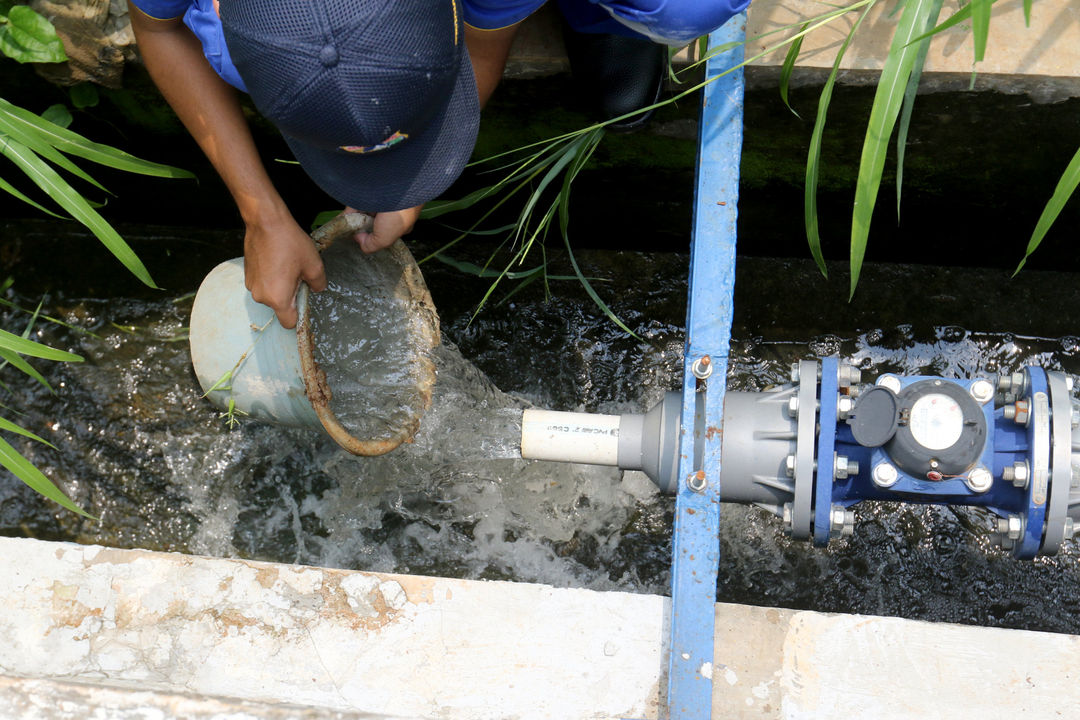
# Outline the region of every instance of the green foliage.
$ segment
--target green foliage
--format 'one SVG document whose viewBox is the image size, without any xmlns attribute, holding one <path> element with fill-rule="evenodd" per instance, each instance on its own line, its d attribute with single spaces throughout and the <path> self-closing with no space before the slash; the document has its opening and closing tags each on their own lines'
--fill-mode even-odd
<svg viewBox="0 0 1080 720">
<path fill-rule="evenodd" d="M 1045 235 L 1064 207 L 1066 203 L 1073 194 L 1080 183 L 1080 149 L 1078 149 L 1059 181 L 1050 199 L 1042 212 L 1027 246 L 1024 256 L 1015 271 L 1014 275 L 1022 269 L 1028 258 L 1038 247 Z"/>
<path fill-rule="evenodd" d="M 61 170 L 107 193 L 105 188 L 71 160 L 71 156 L 119 170 L 160 177 L 194 177 L 186 171 L 142 160 L 109 146 L 95 143 L 68 129 L 73 119 L 70 111 L 64 105 L 53 105 L 38 115 L 0 98 L 0 152 L 58 206 L 84 225 L 137 277 L 150 287 L 156 287 L 148 271 L 134 252 L 107 221 L 94 208 L 101 205 L 90 202 L 61 175 Z M 50 22 L 26 5 L 16 5 L 10 0 L 0 0 L 0 53 L 18 62 L 50 63 L 68 60 L 62 44 Z M 52 391 L 45 379 L 24 357 L 73 362 L 83 361 L 79 355 L 48 347 L 28 339 L 29 331 L 39 314 L 36 310 L 22 337 L 0 329 L 0 366 L 11 365 Z M 0 465 L 42 495 L 83 516 L 93 518 L 75 504 L 7 441 L 0 439 Z M 83 84 L 71 90 L 72 104 L 78 109 L 92 107 L 98 103 L 98 93 L 92 85 Z M 39 210 L 55 217 L 63 217 L 26 195 L 0 175 L 0 189 Z M 0 418 L 0 429 L 49 445 L 46 441 L 5 418 Z M 0 304 L 12 307 L 10 301 L 0 299 Z M 11 286 L 9 281 L 3 284 L 3 291 Z"/>
<path fill-rule="evenodd" d="M 142 262 L 115 230 L 57 170 L 63 170 L 106 192 L 104 187 L 74 163 L 67 155 L 72 155 L 101 165 L 129 172 L 159 177 L 192 178 L 192 174 L 184 170 L 139 159 L 113 147 L 92 142 L 61 125 L 0 98 L 0 153 L 15 163 L 24 174 L 58 205 L 83 224 L 137 277 L 150 287 L 157 287 Z M 44 212 L 57 217 L 57 214 L 31 199 L 0 177 L 0 188 Z"/>
<path fill-rule="evenodd" d="M 919 48 L 912 40 L 926 27 L 926 22 L 935 4 L 935 0 L 906 0 L 895 35 L 878 83 L 864 141 L 853 208 L 851 236 L 850 266 L 851 270 L 850 293 L 853 297 L 857 285 L 868 239 L 870 225 L 891 136 L 904 101 L 905 94 Z"/>
<path fill-rule="evenodd" d="M 890 143 L 896 129 L 896 202 L 899 215 L 907 135 L 916 94 L 930 41 L 945 30 L 969 28 L 973 35 L 973 65 L 984 58 L 988 42 L 991 13 L 998 0 L 971 0 L 938 25 L 937 20 L 943 4 L 941 0 L 898 0 L 900 18 L 878 83 L 865 134 L 852 212 L 850 252 L 850 294 L 854 295 L 868 243 L 871 219 Z M 816 197 L 821 145 L 829 103 L 842 58 L 871 6 L 880 0 L 871 0 L 837 8 L 831 19 L 819 15 L 820 20 L 830 21 L 846 13 L 861 10 L 861 14 L 838 49 L 831 72 L 821 92 L 807 160 L 804 207 L 807 239 L 810 250 L 822 273 L 826 273 L 819 232 Z M 1063 175 L 1035 228 L 1017 272 L 1038 246 L 1080 182 L 1080 154 L 1080 150 Z M 787 83 L 807 27 L 803 25 L 801 31 L 789 38 L 790 47 L 781 76 L 780 96 L 787 105 Z M 1030 22 L 1031 0 L 1024 0 L 1025 24 Z"/>
<path fill-rule="evenodd" d="M 15 5 L 9 0 L 0 0 L 0 52 L 18 62 L 52 63 L 66 61 L 67 57 L 62 44 L 50 22 L 26 5 Z"/>
</svg>

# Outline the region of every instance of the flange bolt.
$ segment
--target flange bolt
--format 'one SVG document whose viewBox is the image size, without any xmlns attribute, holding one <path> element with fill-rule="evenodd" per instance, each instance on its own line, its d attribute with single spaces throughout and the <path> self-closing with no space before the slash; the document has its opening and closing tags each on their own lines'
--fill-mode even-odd
<svg viewBox="0 0 1080 720">
<path fill-rule="evenodd" d="M 893 486 L 899 480 L 899 475 L 896 467 L 886 462 L 882 462 L 873 468 L 872 475 L 872 479 L 875 485 L 882 488 L 887 488 Z"/>
<path fill-rule="evenodd" d="M 850 460 L 847 456 L 837 455 L 834 464 L 834 478 L 843 480 L 850 476 L 857 475 L 859 471 L 858 461 Z"/>
<path fill-rule="evenodd" d="M 702 380 L 706 379 L 712 374 L 713 368 L 710 356 L 704 355 L 693 362 L 691 369 L 692 372 L 695 377 Z"/>
<path fill-rule="evenodd" d="M 1029 469 L 1026 461 L 1017 461 L 1010 465 L 1004 467 L 1002 473 L 1003 480 L 1010 482 L 1016 487 L 1022 489 L 1027 488 L 1029 481 Z"/>
<path fill-rule="evenodd" d="M 1012 420 L 1016 423 L 1022 425 L 1027 425 L 1030 415 L 1030 403 L 1026 400 L 1018 400 L 1013 404 L 1003 406 L 1003 415 L 1005 419 Z"/>
<path fill-rule="evenodd" d="M 846 509 L 841 505 L 832 505 L 830 516 L 830 539 L 836 539 L 842 537 L 848 537 L 853 535 L 855 519 L 853 511 Z"/>
<path fill-rule="evenodd" d="M 841 388 L 856 385 L 861 382 L 861 370 L 857 367 L 848 363 L 841 363 L 838 369 L 838 384 Z"/>
<path fill-rule="evenodd" d="M 979 404 L 984 404 L 994 398 L 994 389 L 991 383 L 984 379 L 979 379 L 972 383 L 969 389 L 970 394 Z"/>
<path fill-rule="evenodd" d="M 896 375 L 887 374 L 878 377 L 876 381 L 876 385 L 887 388 L 896 394 L 899 394 L 902 388 L 900 379 Z"/>
<path fill-rule="evenodd" d="M 1018 514 L 1011 514 L 1006 517 L 998 517 L 996 523 L 996 530 L 1001 536 L 1002 541 L 1007 547 L 1011 547 L 1014 541 L 1018 540 L 1021 536 L 1023 531 L 1023 525 L 1022 520 Z"/>
<path fill-rule="evenodd" d="M 979 493 L 984 493 L 991 489 L 993 482 L 993 477 L 991 472 L 983 467 L 978 467 L 971 470 L 966 477 L 965 483 L 972 492 Z"/>
</svg>

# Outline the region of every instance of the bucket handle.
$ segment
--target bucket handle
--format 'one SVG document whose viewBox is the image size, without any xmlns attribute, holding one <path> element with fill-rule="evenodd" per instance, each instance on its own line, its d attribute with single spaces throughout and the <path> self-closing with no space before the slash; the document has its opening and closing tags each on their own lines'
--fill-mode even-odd
<svg viewBox="0 0 1080 720">
<path fill-rule="evenodd" d="M 374 217 L 363 212 L 347 213 L 343 212 L 318 228 L 310 235 L 320 253 L 330 247 L 338 236 L 351 232 L 371 232 L 374 224 Z"/>
</svg>

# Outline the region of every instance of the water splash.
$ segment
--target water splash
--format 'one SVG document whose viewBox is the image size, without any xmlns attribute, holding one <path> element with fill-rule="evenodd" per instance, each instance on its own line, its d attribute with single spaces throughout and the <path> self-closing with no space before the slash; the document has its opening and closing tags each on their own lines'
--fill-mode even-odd
<svg viewBox="0 0 1080 720">
<path fill-rule="evenodd" d="M 529 404 L 563 410 L 610 412 L 643 411 L 680 382 L 683 309 L 670 298 L 685 296 L 684 265 L 665 256 L 640 256 L 633 288 L 619 290 L 614 307 L 648 343 L 625 338 L 585 299 L 565 293 L 548 302 L 520 297 L 471 321 L 471 306 L 444 311 L 444 335 L 459 345 L 440 349 L 438 389 L 415 442 L 382 459 L 364 460 L 348 456 L 320 435 L 245 422 L 232 432 L 198 393 L 183 342 L 171 342 L 185 324 L 186 307 L 168 302 L 52 300 L 50 310 L 96 331 L 99 339 L 52 327 L 40 338 L 85 354 L 86 364 L 41 366 L 59 392 L 55 397 L 32 383 L 14 385 L 26 425 L 57 444 L 59 452 L 21 442 L 20 446 L 79 502 L 104 518 L 96 525 L 49 506 L 19 484 L 0 482 L 0 530 L 11 534 L 355 568 L 475 578 L 510 579 L 659 593 L 667 592 L 673 501 L 658 495 L 641 473 L 520 461 L 515 454 L 517 411 Z M 719 598 L 726 601 L 842 612 L 857 612 L 1080 633 L 1080 571 L 1073 542 L 1057 557 L 1022 563 L 991 546 L 981 511 L 865 503 L 858 506 L 855 535 L 823 550 L 785 536 L 780 522 L 759 509 L 725 506 L 721 514 Z M 825 348 L 854 359 L 869 377 L 883 372 L 964 375 L 1010 371 L 1029 363 L 1080 374 L 1076 339 L 981 331 L 954 325 L 873 325 L 825 333 L 809 324 L 790 330 L 737 327 L 731 350 L 729 387 L 751 391 L 787 381 L 790 363 Z M 438 270 L 425 270 L 440 308 L 452 308 L 462 280 L 452 275 L 438 296 Z"/>
</svg>

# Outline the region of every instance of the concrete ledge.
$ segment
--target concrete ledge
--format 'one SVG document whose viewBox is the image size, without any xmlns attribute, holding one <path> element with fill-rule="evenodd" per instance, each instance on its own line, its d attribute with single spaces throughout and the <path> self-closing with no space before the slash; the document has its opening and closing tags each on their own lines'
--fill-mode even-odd
<svg viewBox="0 0 1080 720">
<path fill-rule="evenodd" d="M 1055 101 L 1080 94 L 1080 6 L 1070 0 L 1045 0 L 1033 6 L 1030 28 L 1025 26 L 1022 2 L 997 3 L 994 8 L 985 60 L 974 66 L 973 42 L 969 23 L 950 29 L 931 42 L 922 82 L 922 91 L 967 90 L 976 69 L 975 89 L 1030 94 L 1038 101 Z M 899 16 L 892 3 L 879 3 L 864 22 L 841 63 L 844 83 L 874 83 L 887 55 Z M 824 13 L 833 7 L 819 0 L 754 0 L 748 15 L 747 55 L 760 53 L 793 33 L 806 19 Z M 820 84 L 831 69 L 837 51 L 858 17 L 854 12 L 810 33 L 804 41 L 793 83 Z M 780 68 L 787 50 L 785 46 L 753 62 L 754 67 Z M 959 6 L 946 4 L 940 20 L 948 18 Z M 774 82 L 775 75 L 758 75 L 759 79 Z"/>
<path fill-rule="evenodd" d="M 383 575 L 2 538 L 0 551 L 0 673 L 16 676 L 96 683 L 109 688 L 205 696 L 260 703 L 285 702 L 314 709 L 426 718 L 560 718 L 657 717 L 660 694 L 665 600 L 661 597 L 553 588 L 539 585 Z"/>
<path fill-rule="evenodd" d="M 976 68 L 975 89 L 1028 94 L 1038 102 L 1052 102 L 1080 95 L 1080 6 L 1070 0 L 1044 0 L 1034 5 L 1030 27 L 1025 26 L 1021 2 L 998 3 L 994 10 L 986 59 L 973 69 L 973 44 L 968 26 L 955 27 L 932 42 L 921 85 L 922 91 L 968 91 Z M 511 78 L 535 77 L 568 71 L 557 11 L 551 2 L 525 21 L 514 43 L 504 76 Z M 800 24 L 835 7 L 819 0 L 754 0 L 747 15 L 747 57 L 760 53 L 794 33 Z M 890 3 L 880 3 L 867 18 L 843 60 L 841 82 L 848 84 L 875 84 L 899 17 Z M 831 70 L 835 54 L 858 16 L 854 12 L 806 36 L 793 79 L 793 85 L 821 85 Z M 747 81 L 754 86 L 776 85 L 786 52 L 786 46 L 752 62 Z M 695 59 L 692 46 L 676 56 L 676 64 L 685 64 Z M 947 5 L 940 18 L 946 19 L 956 7 Z"/>
<path fill-rule="evenodd" d="M 212 718 L 219 720 L 402 720 L 402 718 L 379 714 L 333 711 L 282 703 L 271 704 L 185 694 L 116 688 L 99 685 L 53 680 L 0 676 L 0 718 L 47 718 L 51 720 L 108 720 L 189 719 Z"/>
<path fill-rule="evenodd" d="M 669 602 L 663 597 L 555 588 L 540 585 L 398 576 L 0 538 L 0 717 L 71 718 L 434 718 L 449 719 L 630 718 L 655 720 L 663 716 Z M 721 604 L 716 605 L 715 663 L 699 670 L 713 685 L 713 718 L 892 718 L 1073 717 L 1080 692 L 1071 676 L 1080 664 L 1080 638 L 1074 636 Z"/>
</svg>

